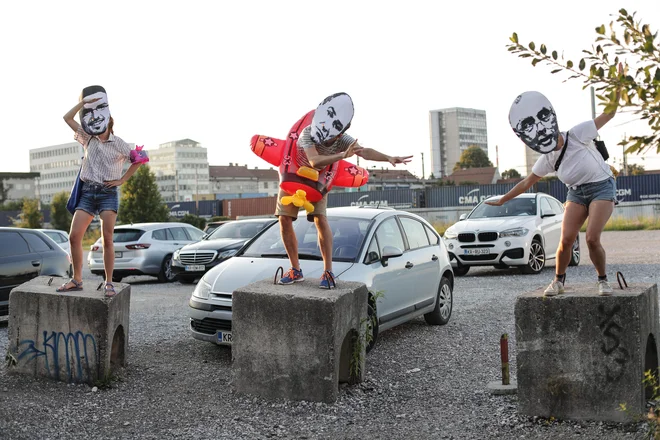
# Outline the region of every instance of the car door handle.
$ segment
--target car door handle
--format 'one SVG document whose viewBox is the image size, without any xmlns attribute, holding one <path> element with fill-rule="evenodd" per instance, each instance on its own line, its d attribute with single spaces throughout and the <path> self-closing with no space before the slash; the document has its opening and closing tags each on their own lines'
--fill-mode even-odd
<svg viewBox="0 0 660 440">
<path fill-rule="evenodd" d="M 31 262 L 34 267 L 36 267 L 40 266 L 41 262 L 42 261 L 36 260 L 34 260 Z"/>
<path fill-rule="evenodd" d="M 431 259 L 433 261 L 437 261 L 438 259 L 439 258 L 435 255 L 433 255 Z"/>
<path fill-rule="evenodd" d="M 173 243 L 173 244 L 178 246 L 180 244 L 178 243 Z"/>
<path fill-rule="evenodd" d="M 409 269 L 413 267 L 414 266 L 413 263 L 409 262 L 407 262 L 405 266 L 405 268 Z"/>
</svg>

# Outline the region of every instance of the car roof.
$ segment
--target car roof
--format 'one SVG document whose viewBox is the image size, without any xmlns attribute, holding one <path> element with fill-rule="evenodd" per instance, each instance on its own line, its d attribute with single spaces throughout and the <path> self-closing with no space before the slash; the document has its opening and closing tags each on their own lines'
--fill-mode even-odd
<svg viewBox="0 0 660 440">
<path fill-rule="evenodd" d="M 22 232 L 32 231 L 41 232 L 41 230 L 39 229 L 22 228 L 18 227 L 0 227 L 0 231 L 18 231 L 16 232 L 24 231 Z"/>
<path fill-rule="evenodd" d="M 119 225 L 115 226 L 115 230 L 120 229 L 135 229 L 152 230 L 161 228 L 172 227 L 189 227 L 197 229 L 196 227 L 186 223 L 174 222 L 161 222 L 157 223 L 141 223 L 127 224 Z"/>
<path fill-rule="evenodd" d="M 64 231 L 65 230 L 49 229 L 35 229 L 44 232 L 56 232 L 63 233 L 68 235 L 68 232 Z"/>
<path fill-rule="evenodd" d="M 353 206 L 349 207 L 343 207 L 327 208 L 327 216 L 332 217 L 336 216 L 341 217 L 350 217 L 364 219 L 372 219 L 382 214 L 390 212 L 401 213 L 405 211 L 396 211 L 390 208 L 384 207 L 379 208 L 375 207 L 357 206 Z"/>
<path fill-rule="evenodd" d="M 277 218 L 273 217 L 263 217 L 259 218 L 250 218 L 240 219 L 225 221 L 225 223 L 244 222 L 260 222 L 277 221 Z"/>
</svg>

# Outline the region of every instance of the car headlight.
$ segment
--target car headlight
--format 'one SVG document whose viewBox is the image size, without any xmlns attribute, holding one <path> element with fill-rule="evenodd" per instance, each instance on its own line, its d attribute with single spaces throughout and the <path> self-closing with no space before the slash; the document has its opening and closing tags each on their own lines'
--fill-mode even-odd
<svg viewBox="0 0 660 440">
<path fill-rule="evenodd" d="M 211 285 L 206 282 L 203 279 L 198 282 L 193 292 L 193 296 L 202 299 L 208 299 L 211 291 Z"/>
<path fill-rule="evenodd" d="M 454 229 L 450 227 L 445 231 L 444 238 L 447 239 L 455 239 L 457 238 L 457 234 L 455 230 Z"/>
<path fill-rule="evenodd" d="M 227 250 L 223 252 L 222 252 L 218 255 L 218 259 L 225 259 L 230 257 L 236 254 L 238 250 L 239 249 L 230 249 L 232 250 Z"/>
<path fill-rule="evenodd" d="M 499 235 L 500 238 L 505 237 L 521 237 L 526 235 L 530 231 L 526 228 L 513 228 L 515 229 L 511 229 L 500 232 Z"/>
<path fill-rule="evenodd" d="M 179 260 L 180 254 L 180 250 L 176 250 L 173 255 L 172 259 L 175 260 Z"/>
</svg>

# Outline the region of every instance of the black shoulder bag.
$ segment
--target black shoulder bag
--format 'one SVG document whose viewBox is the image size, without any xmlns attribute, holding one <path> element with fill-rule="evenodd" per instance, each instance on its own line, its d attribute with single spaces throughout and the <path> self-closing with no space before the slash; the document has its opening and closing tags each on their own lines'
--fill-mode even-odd
<svg viewBox="0 0 660 440">
<path fill-rule="evenodd" d="M 599 140 L 594 140 L 595 145 L 597 149 L 605 161 L 607 161 L 609 157 L 609 154 L 604 142 L 605 141 Z"/>
</svg>

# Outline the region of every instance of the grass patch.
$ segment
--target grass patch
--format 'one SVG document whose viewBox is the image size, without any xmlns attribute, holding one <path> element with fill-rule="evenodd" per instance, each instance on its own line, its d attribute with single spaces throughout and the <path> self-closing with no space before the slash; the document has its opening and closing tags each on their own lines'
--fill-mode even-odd
<svg viewBox="0 0 660 440">
<path fill-rule="evenodd" d="M 619 217 L 611 218 L 606 224 L 604 230 L 607 231 L 623 231 L 646 230 L 660 230 L 660 218 L 646 217 L 639 217 L 635 219 L 630 219 Z M 581 232 L 586 232 L 588 221 L 588 219 L 581 228 Z"/>
<path fill-rule="evenodd" d="M 454 224 L 455 223 L 447 223 L 439 222 L 437 223 L 433 223 L 432 225 L 436 231 L 441 235 L 439 236 L 443 236 L 446 230 Z"/>
<path fill-rule="evenodd" d="M 101 230 L 99 229 L 95 229 L 91 230 L 87 230 L 83 238 L 83 242 L 82 242 L 84 250 L 88 250 L 90 246 L 98 240 L 101 236 Z"/>
</svg>

